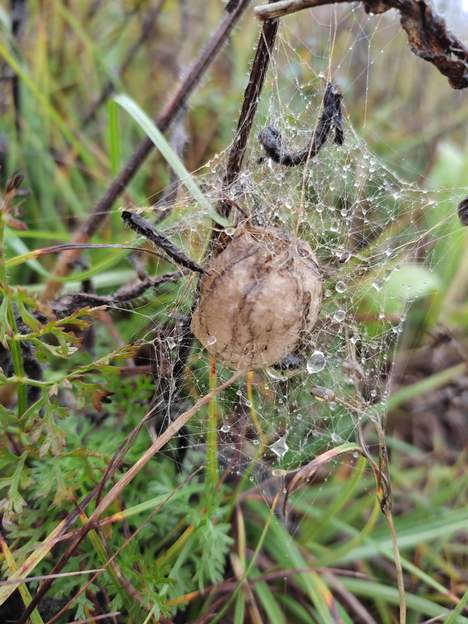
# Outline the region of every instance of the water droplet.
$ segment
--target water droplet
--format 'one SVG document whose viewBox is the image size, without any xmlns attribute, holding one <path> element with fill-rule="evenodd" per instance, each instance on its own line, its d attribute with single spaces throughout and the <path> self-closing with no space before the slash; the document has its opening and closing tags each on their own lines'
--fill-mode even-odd
<svg viewBox="0 0 468 624">
<path fill-rule="evenodd" d="M 344 310 L 340 309 L 334 313 L 333 318 L 335 321 L 340 323 L 343 322 L 346 316 L 346 312 Z"/>
<path fill-rule="evenodd" d="M 335 288 L 336 292 L 341 293 L 345 292 L 347 288 L 346 284 L 342 281 L 338 281 L 335 286 Z"/>
<path fill-rule="evenodd" d="M 174 338 L 170 337 L 169 336 L 166 340 L 167 345 L 170 350 L 174 349 L 176 345 Z"/>
<path fill-rule="evenodd" d="M 326 363 L 326 359 L 324 354 L 320 350 L 315 350 L 307 361 L 306 366 L 308 373 L 313 374 L 322 371 L 325 367 Z"/>
<path fill-rule="evenodd" d="M 342 442 L 342 439 L 340 435 L 334 432 L 331 435 L 331 441 L 336 444 Z"/>
<path fill-rule="evenodd" d="M 337 403 L 333 401 L 329 403 L 329 408 L 331 411 L 335 411 L 337 408 Z"/>
<path fill-rule="evenodd" d="M 211 335 L 210 337 L 209 335 L 206 343 L 207 347 L 208 346 L 214 345 L 217 341 L 216 337 Z"/>
<path fill-rule="evenodd" d="M 383 282 L 381 281 L 383 280 L 376 280 L 372 283 L 372 287 L 377 291 L 380 291 L 382 287 Z"/>
<path fill-rule="evenodd" d="M 287 444 L 286 439 L 286 435 L 280 438 L 269 447 L 280 459 L 283 458 L 289 449 L 289 447 Z"/>
<path fill-rule="evenodd" d="M 221 432 L 226 433 L 230 431 L 230 425 L 226 424 L 224 424 L 221 428 Z"/>
</svg>

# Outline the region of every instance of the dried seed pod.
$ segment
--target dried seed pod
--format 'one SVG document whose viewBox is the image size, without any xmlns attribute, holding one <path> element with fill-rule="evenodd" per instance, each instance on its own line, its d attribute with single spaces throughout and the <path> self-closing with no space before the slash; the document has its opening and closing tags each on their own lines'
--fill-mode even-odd
<svg viewBox="0 0 468 624">
<path fill-rule="evenodd" d="M 269 366 L 279 361 L 294 350 L 304 332 L 311 329 L 317 320 L 321 301 L 322 284 L 315 256 L 307 243 L 273 228 L 246 226 L 240 226 L 225 249 L 209 263 L 201 280 L 199 300 L 192 318 L 192 331 L 208 351 L 232 368 L 260 368 Z"/>
</svg>

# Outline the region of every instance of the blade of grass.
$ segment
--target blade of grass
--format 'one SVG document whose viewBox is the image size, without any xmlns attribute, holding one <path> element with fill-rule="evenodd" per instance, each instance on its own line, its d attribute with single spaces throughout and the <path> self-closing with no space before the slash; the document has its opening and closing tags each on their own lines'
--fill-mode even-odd
<svg viewBox="0 0 468 624">
<path fill-rule="evenodd" d="M 219 215 L 200 189 L 193 176 L 189 173 L 180 159 L 162 133 L 156 125 L 151 119 L 138 105 L 134 100 L 125 94 L 115 96 L 114 101 L 122 107 L 140 126 L 157 148 L 179 178 L 182 183 L 200 206 L 217 224 L 224 227 L 229 225 L 229 221 Z"/>
<path fill-rule="evenodd" d="M 350 498 L 363 474 L 367 463 L 365 458 L 361 457 L 356 466 L 351 478 L 347 480 L 340 494 L 322 515 L 319 521 L 310 526 L 310 528 L 303 533 L 303 538 L 304 542 L 311 541 L 326 527 L 328 526 L 331 519 L 338 516 L 338 513 Z"/>
<path fill-rule="evenodd" d="M 254 583 L 254 591 L 258 597 L 261 604 L 268 618 L 268 622 L 271 624 L 287 624 L 284 615 L 277 602 L 272 591 L 267 583 L 263 582 Z M 254 567 L 253 571 L 254 575 L 259 573 Z"/>
<path fill-rule="evenodd" d="M 444 386 L 461 375 L 467 370 L 467 363 L 461 363 L 434 374 L 420 381 L 408 386 L 402 388 L 390 396 L 384 408 L 390 410 L 394 409 L 400 405 L 412 399 Z"/>
<path fill-rule="evenodd" d="M 446 619 L 446 624 L 457 624 L 460 620 L 461 614 L 465 607 L 468 603 L 468 588 L 465 593 L 455 608 Z"/>
<path fill-rule="evenodd" d="M 234 615 L 234 624 L 244 624 L 245 620 L 244 615 L 245 617 L 245 598 L 243 593 L 239 593 L 236 598 L 235 608 Z"/>
<path fill-rule="evenodd" d="M 400 550 L 417 547 L 419 544 L 432 541 L 439 538 L 446 538 L 455 533 L 466 529 L 468 518 L 468 509 L 462 509 L 451 512 L 447 512 L 443 517 L 425 522 L 420 519 L 409 529 L 405 530 L 399 529 L 398 532 Z M 355 549 L 339 559 L 334 563 L 346 563 L 362 559 L 366 559 L 375 555 L 376 544 L 381 548 L 390 551 L 392 547 L 391 540 L 385 537 L 374 538 L 372 544 L 367 544 Z"/>
<path fill-rule="evenodd" d="M 257 543 L 256 547 L 249 564 L 243 576 L 244 580 L 248 578 L 266 539 L 269 529 L 274 518 L 274 514 L 279 500 L 279 495 L 276 495 L 270 508 L 268 508 L 268 515 Z M 212 620 L 211 624 L 218 624 L 223 621 L 222 619 L 227 611 L 233 600 L 236 600 L 243 586 L 242 580 L 237 586 L 230 598 L 225 604 L 216 617 Z"/>
<path fill-rule="evenodd" d="M 17 566 L 14 558 L 7 544 L 4 540 L 2 535 L 0 533 L 0 546 L 4 556 L 10 573 L 15 573 L 17 570 Z M 22 584 L 17 587 L 25 606 L 29 605 L 32 599 L 26 584 Z M 36 608 L 31 614 L 31 620 L 32 624 L 44 624 L 43 620 L 38 610 Z"/>
<path fill-rule="evenodd" d="M 275 516 L 270 521 L 271 528 L 265 546 L 280 566 L 288 567 L 307 568 L 309 567 L 299 550 L 298 546 L 286 529 Z M 307 572 L 297 576 L 298 583 L 304 588 L 313 604 L 320 616 L 321 620 L 324 624 L 333 624 L 333 619 L 328 607 L 333 599 L 327 587 L 320 577 L 317 572 Z M 258 513 L 261 518 L 265 518 L 267 512 L 264 506 L 253 501 L 249 501 L 249 505 Z"/>
<path fill-rule="evenodd" d="M 383 585 L 376 582 L 352 578 L 342 577 L 339 579 L 345 587 L 357 595 L 372 599 L 379 598 L 385 602 L 395 606 L 399 606 L 399 594 L 397 589 L 393 587 Z M 449 615 L 450 611 L 446 608 L 436 603 L 407 592 L 406 597 L 408 608 L 414 613 L 421 614 L 433 617 Z M 468 624 L 468 618 L 458 615 L 457 624 Z"/>
</svg>

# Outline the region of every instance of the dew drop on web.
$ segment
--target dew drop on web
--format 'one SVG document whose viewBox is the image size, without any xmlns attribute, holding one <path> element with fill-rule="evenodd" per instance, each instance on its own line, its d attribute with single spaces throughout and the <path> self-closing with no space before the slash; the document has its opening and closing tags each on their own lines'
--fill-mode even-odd
<svg viewBox="0 0 468 624">
<path fill-rule="evenodd" d="M 286 441 L 286 436 L 283 436 L 280 438 L 269 447 L 280 459 L 282 459 L 289 449 L 289 447 Z"/>
<path fill-rule="evenodd" d="M 340 323 L 343 322 L 346 316 L 346 314 L 344 310 L 340 309 L 334 313 L 333 318 L 335 321 Z"/>
<path fill-rule="evenodd" d="M 326 364 L 326 360 L 325 356 L 322 351 L 315 350 L 307 361 L 306 366 L 308 373 L 312 374 L 320 372 L 324 369 Z"/>
</svg>

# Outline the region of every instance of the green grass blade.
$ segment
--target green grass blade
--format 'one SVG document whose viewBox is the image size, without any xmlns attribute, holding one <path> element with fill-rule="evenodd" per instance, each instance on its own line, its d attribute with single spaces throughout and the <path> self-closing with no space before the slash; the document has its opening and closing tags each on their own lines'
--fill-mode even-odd
<svg viewBox="0 0 468 624">
<path fill-rule="evenodd" d="M 461 614 L 465 607 L 468 603 L 468 588 L 467 590 L 455 608 L 446 619 L 446 624 L 457 624 L 460 620 Z"/>
<path fill-rule="evenodd" d="M 374 599 L 379 598 L 384 601 L 395 606 L 399 606 L 399 597 L 398 590 L 393 587 L 387 586 L 371 581 L 343 577 L 339 580 L 347 589 L 359 596 Z M 425 615 L 431 617 L 446 615 L 450 613 L 448 609 L 438 604 L 415 595 L 407 593 L 406 597 L 408 609 L 413 612 Z M 468 624 L 468 618 L 458 615 L 457 624 Z"/>
<path fill-rule="evenodd" d="M 218 214 L 209 201 L 204 195 L 192 176 L 188 171 L 178 156 L 174 151 L 159 129 L 143 110 L 138 105 L 135 101 L 126 95 L 122 94 L 115 97 L 114 100 L 138 123 L 160 152 L 177 175 L 182 183 L 201 207 L 218 225 L 225 226 L 229 225 L 229 222 Z"/>
<path fill-rule="evenodd" d="M 254 584 L 254 590 L 268 618 L 267 621 L 271 624 L 286 624 L 286 620 L 283 613 L 276 600 L 271 589 L 266 582 L 260 582 Z M 255 576 L 251 578 L 254 580 Z M 258 571 L 254 572 L 258 574 Z"/>
</svg>

